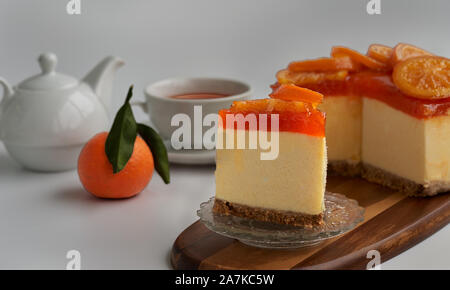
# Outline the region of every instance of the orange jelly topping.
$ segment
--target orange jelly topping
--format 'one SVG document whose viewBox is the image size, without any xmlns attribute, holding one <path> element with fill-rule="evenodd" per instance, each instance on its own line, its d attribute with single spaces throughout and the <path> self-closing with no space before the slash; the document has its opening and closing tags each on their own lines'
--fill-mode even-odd
<svg viewBox="0 0 450 290">
<path fill-rule="evenodd" d="M 253 129 L 264 130 L 261 125 L 260 120 L 262 120 L 261 115 L 266 115 L 267 125 L 265 130 L 271 131 L 271 125 L 272 115 L 278 115 L 279 126 L 278 131 L 292 132 L 301 133 L 313 136 L 321 137 L 325 137 L 325 114 L 313 108 L 311 104 L 300 102 L 294 102 L 275 99 L 258 99 L 260 100 L 239 101 L 235 101 L 229 109 L 224 109 L 219 111 L 219 115 L 222 121 L 222 125 L 224 129 L 237 129 L 237 122 L 227 122 L 227 116 L 236 116 L 240 114 L 244 117 L 252 114 L 255 116 L 257 127 Z M 245 130 L 252 130 L 249 122 L 245 122 Z"/>
<path fill-rule="evenodd" d="M 393 82 L 392 77 L 390 73 L 367 71 L 360 72 L 348 75 L 343 81 L 335 80 L 328 80 L 313 84 L 302 85 L 302 86 L 321 93 L 327 96 L 362 96 L 375 99 L 383 102 L 394 108 L 419 119 L 424 119 L 437 116 L 448 115 L 450 112 L 450 97 L 432 100 L 430 99 L 420 99 L 409 96 L 401 92 Z"/>
</svg>

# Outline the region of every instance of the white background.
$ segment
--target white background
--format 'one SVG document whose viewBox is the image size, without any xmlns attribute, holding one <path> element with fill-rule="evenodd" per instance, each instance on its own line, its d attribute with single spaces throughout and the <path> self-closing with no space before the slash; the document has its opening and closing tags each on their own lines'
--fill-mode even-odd
<svg viewBox="0 0 450 290">
<path fill-rule="evenodd" d="M 136 99 L 142 99 L 143 86 L 158 80 L 175 76 L 218 76 L 241 79 L 252 85 L 257 96 L 264 97 L 275 79 L 274 74 L 291 60 L 327 56 L 332 45 L 345 45 L 364 52 L 370 43 L 381 43 L 393 45 L 399 42 L 413 43 L 440 55 L 450 56 L 450 1 L 381 0 L 383 14 L 370 16 L 365 11 L 366 0 L 295 1 L 281 0 L 201 0 L 121 1 L 81 0 L 83 14 L 74 16 L 66 15 L 66 0 L 0 0 L 0 75 L 15 83 L 40 71 L 36 61 L 39 52 L 54 51 L 59 57 L 58 70 L 81 78 L 103 57 L 110 54 L 122 57 L 128 63 L 118 72 L 114 95 L 115 106 L 122 102 L 128 86 L 135 83 Z M 172 166 L 172 184 L 165 186 L 156 174 L 145 191 L 135 198 L 119 201 L 109 201 L 93 198 L 82 189 L 75 171 L 55 174 L 42 174 L 24 171 L 10 159 L 0 144 L 0 268 L 65 268 L 67 251 L 74 248 L 81 252 L 82 268 L 132 268 L 163 269 L 169 268 L 168 257 L 172 243 L 179 233 L 196 219 L 195 212 L 200 202 L 207 200 L 214 192 L 214 167 Z M 384 265 L 384 268 L 450 268 L 450 231 L 448 227 Z M 137 112 L 139 119 L 148 119 L 141 112 Z"/>
</svg>

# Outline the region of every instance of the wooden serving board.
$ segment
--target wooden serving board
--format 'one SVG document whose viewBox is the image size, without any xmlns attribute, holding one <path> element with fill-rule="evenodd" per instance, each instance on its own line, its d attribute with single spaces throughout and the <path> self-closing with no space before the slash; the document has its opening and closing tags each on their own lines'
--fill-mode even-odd
<svg viewBox="0 0 450 290">
<path fill-rule="evenodd" d="M 289 250 L 263 249 L 245 245 L 236 240 L 219 235 L 209 230 L 199 221 L 195 222 L 181 233 L 174 243 L 171 255 L 171 263 L 175 269 L 290 269 L 366 269 L 366 265 L 370 261 L 366 256 L 369 250 L 378 250 L 381 255 L 381 262 L 385 262 L 425 239 L 449 223 L 450 219 L 450 193 L 428 198 L 412 198 L 357 178 L 329 177 L 327 183 L 327 191 L 341 193 L 358 201 L 365 209 L 365 220 L 353 230 L 341 236 L 326 241 L 316 246 Z"/>
</svg>

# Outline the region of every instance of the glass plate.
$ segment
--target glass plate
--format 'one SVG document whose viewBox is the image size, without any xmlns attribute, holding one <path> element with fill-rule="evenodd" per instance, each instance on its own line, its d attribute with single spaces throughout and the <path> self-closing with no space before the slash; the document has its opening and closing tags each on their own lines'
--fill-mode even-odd
<svg viewBox="0 0 450 290">
<path fill-rule="evenodd" d="M 201 203 L 200 208 L 197 212 L 197 214 L 208 229 L 216 233 L 227 237 L 236 239 L 245 244 L 258 247 L 267 248 L 296 248 L 316 245 L 323 241 L 340 235 L 356 227 L 357 224 L 364 220 L 364 208 L 360 207 L 356 200 L 350 199 L 341 194 L 326 192 L 325 199 L 324 224 L 310 228 L 278 224 L 253 220 L 236 216 L 219 214 L 212 211 L 214 203 L 214 196 L 206 202 Z"/>
</svg>

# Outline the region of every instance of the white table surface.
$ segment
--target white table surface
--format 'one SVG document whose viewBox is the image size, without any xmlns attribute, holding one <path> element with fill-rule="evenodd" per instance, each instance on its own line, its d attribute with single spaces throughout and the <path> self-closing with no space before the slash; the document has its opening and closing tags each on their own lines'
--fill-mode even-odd
<svg viewBox="0 0 450 290">
<path fill-rule="evenodd" d="M 75 249 L 81 253 L 81 269 L 171 269 L 169 255 L 172 244 L 180 232 L 196 220 L 196 211 L 200 203 L 208 199 L 214 193 L 214 166 L 172 166 L 172 184 L 165 186 L 159 176 L 155 175 L 147 188 L 139 195 L 130 199 L 114 201 L 95 198 L 83 189 L 78 179 L 76 171 L 57 173 L 37 173 L 24 170 L 9 158 L 2 144 L 0 150 L 0 269 L 65 269 L 67 261 L 66 254 L 69 250 Z M 447 226 L 421 243 L 383 264 L 382 269 L 450 269 L 450 227 Z"/>
</svg>

